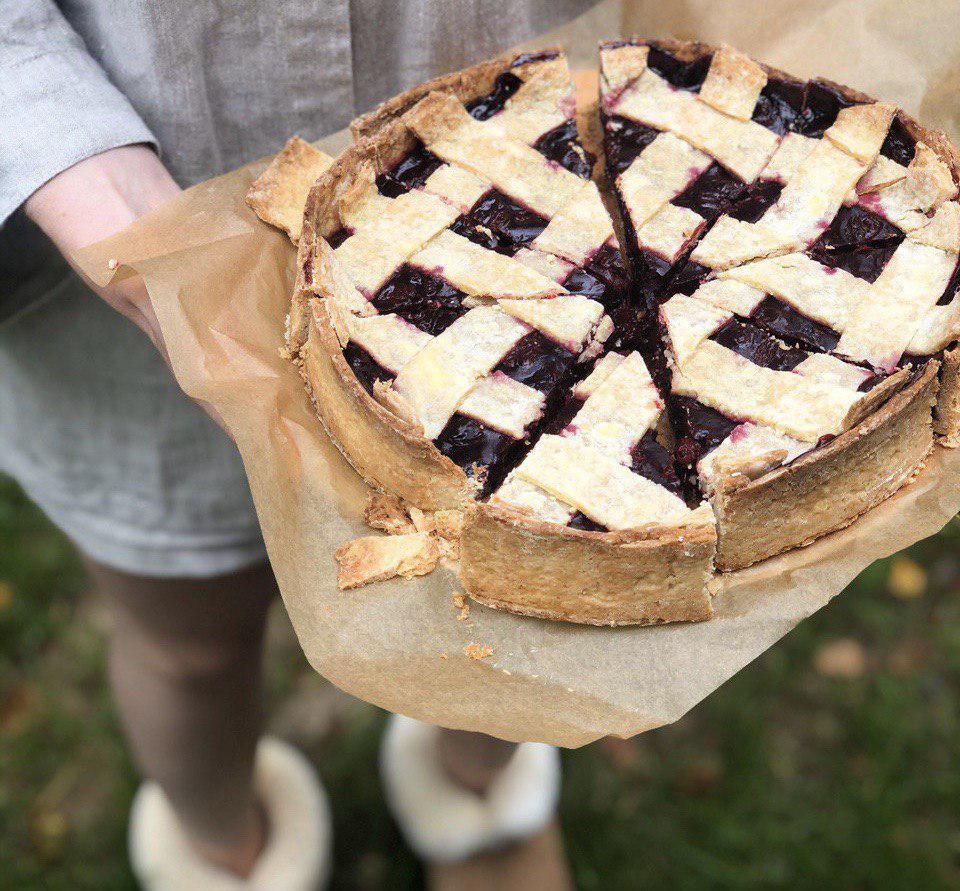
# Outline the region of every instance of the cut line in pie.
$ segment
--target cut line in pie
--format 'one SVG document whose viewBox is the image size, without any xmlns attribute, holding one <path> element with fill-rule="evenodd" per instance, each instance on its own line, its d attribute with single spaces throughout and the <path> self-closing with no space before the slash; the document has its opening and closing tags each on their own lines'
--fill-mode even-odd
<svg viewBox="0 0 960 891">
<path fill-rule="evenodd" d="M 369 484 L 421 511 L 462 510 L 459 575 L 469 595 L 481 603 L 527 615 L 595 624 L 641 624 L 710 618 L 712 575 L 750 565 L 846 526 L 899 489 L 920 469 L 935 440 L 953 446 L 960 436 L 958 381 L 960 209 L 957 199 L 958 155 L 942 133 L 922 127 L 897 108 L 828 81 L 800 81 L 731 49 L 687 42 L 632 40 L 601 45 L 599 117 L 603 146 L 583 146 L 567 61 L 558 49 L 497 59 L 416 87 L 353 122 L 354 144 L 331 164 L 303 141 L 291 141 L 247 196 L 261 217 L 298 238 L 297 278 L 286 342 L 330 437 Z"/>
</svg>

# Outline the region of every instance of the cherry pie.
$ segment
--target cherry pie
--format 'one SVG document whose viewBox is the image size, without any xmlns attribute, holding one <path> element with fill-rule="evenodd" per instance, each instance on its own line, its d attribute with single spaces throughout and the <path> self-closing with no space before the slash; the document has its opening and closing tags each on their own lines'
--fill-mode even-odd
<svg viewBox="0 0 960 891">
<path fill-rule="evenodd" d="M 604 172 L 579 138 L 571 75 L 559 50 L 499 59 L 420 85 L 354 122 L 355 143 L 317 177 L 306 199 L 287 342 L 327 431 L 366 481 L 418 511 L 463 511 L 459 572 L 467 592 L 483 604 L 531 615 L 603 625 L 709 618 L 711 574 L 748 565 L 843 527 L 897 490 L 920 469 L 937 433 L 950 445 L 960 436 L 960 349 L 958 157 L 948 142 L 893 107 L 826 81 L 802 82 L 722 46 L 634 40 L 600 47 Z M 262 192 L 290 156 L 282 156 L 250 195 L 261 216 L 297 235 L 297 218 L 262 212 Z M 298 141 L 300 189 L 326 166 Z"/>
</svg>

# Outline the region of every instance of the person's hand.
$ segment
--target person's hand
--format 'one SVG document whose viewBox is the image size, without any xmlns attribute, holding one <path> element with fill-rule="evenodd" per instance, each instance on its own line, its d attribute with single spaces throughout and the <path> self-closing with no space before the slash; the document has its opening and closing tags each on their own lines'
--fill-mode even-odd
<svg viewBox="0 0 960 891">
<path fill-rule="evenodd" d="M 152 149 L 142 144 L 112 149 L 81 161 L 49 180 L 26 201 L 25 211 L 68 259 L 73 252 L 120 232 L 140 217 L 179 194 L 181 190 Z M 113 308 L 132 321 L 149 337 L 169 366 L 169 355 L 155 314 L 142 281 L 136 277 L 100 288 L 80 273 L 87 285 Z M 199 403 L 220 426 L 224 427 L 222 418 L 208 403 Z"/>
</svg>

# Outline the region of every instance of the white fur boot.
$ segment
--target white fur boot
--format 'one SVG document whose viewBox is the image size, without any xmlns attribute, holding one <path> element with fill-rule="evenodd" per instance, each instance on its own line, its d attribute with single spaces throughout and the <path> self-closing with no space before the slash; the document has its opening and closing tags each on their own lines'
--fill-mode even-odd
<svg viewBox="0 0 960 891">
<path fill-rule="evenodd" d="M 265 738 L 259 743 L 256 756 L 254 782 L 257 796 L 267 815 L 268 835 L 264 848 L 249 878 L 244 880 L 207 862 L 197 854 L 187 840 L 167 799 L 156 783 L 145 783 L 138 790 L 131 811 L 129 834 L 130 859 L 135 875 L 145 891 L 313 891 L 326 885 L 331 862 L 331 823 L 327 799 L 314 768 L 299 751 L 279 739 Z"/>
<path fill-rule="evenodd" d="M 438 863 L 457 861 L 535 834 L 550 821 L 556 809 L 560 787 L 560 762 L 557 750 L 545 744 L 523 743 L 482 797 L 460 787 L 447 776 L 437 755 L 436 740 L 440 728 L 395 714 L 390 720 L 381 751 L 381 771 L 389 806 L 411 848 L 425 860 Z"/>
</svg>

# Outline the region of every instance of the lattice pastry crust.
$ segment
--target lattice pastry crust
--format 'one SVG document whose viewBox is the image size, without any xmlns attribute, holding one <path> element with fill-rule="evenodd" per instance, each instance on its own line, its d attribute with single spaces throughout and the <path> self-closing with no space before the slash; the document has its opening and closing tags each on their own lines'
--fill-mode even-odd
<svg viewBox="0 0 960 891">
<path fill-rule="evenodd" d="M 753 119 L 770 80 L 800 83 L 733 50 L 692 43 L 631 41 L 601 49 L 602 112 L 657 132 L 624 169 L 610 171 L 637 293 L 647 287 L 634 255 L 647 255 L 666 283 L 689 260 L 706 271 L 696 287 L 626 306 L 618 296 L 621 246 L 575 129 L 572 87 L 565 61 L 557 51 L 497 59 L 418 86 L 353 122 L 356 142 L 317 176 L 305 200 L 286 346 L 332 439 L 369 484 L 419 511 L 462 511 L 460 576 L 470 596 L 486 605 L 534 616 L 601 625 L 708 619 L 712 611 L 708 582 L 713 571 L 745 566 L 849 524 L 911 479 L 932 447 L 934 430 L 952 442 L 959 432 L 960 303 L 929 300 L 955 273 L 960 237 L 956 152 L 944 138 L 883 103 L 831 84 L 849 102 L 819 136 L 777 131 Z M 873 281 L 827 265 L 813 249 L 830 218 L 859 206 L 889 221 L 899 234 L 885 267 Z M 264 219 L 296 235 L 295 204 L 306 180 L 327 163 L 293 142 L 251 191 L 251 203 Z M 751 361 L 729 337 L 730 326 L 758 327 L 772 299 L 807 320 L 814 335 L 835 337 L 827 348 L 791 345 L 763 328 L 783 367 Z M 705 211 L 685 196 L 707 177 L 734 186 L 775 179 L 779 196 L 756 221 Z M 686 482 L 674 475 L 674 460 L 683 464 L 682 407 L 691 401 L 740 424 L 692 465 Z M 646 63 L 652 45 L 685 63 L 711 57 L 697 88 L 675 88 Z M 901 164 L 879 153 L 895 118 L 917 144 L 913 161 Z M 482 442 L 484 461 L 467 464 L 464 443 Z M 903 355 L 924 357 L 901 369 Z"/>
</svg>

